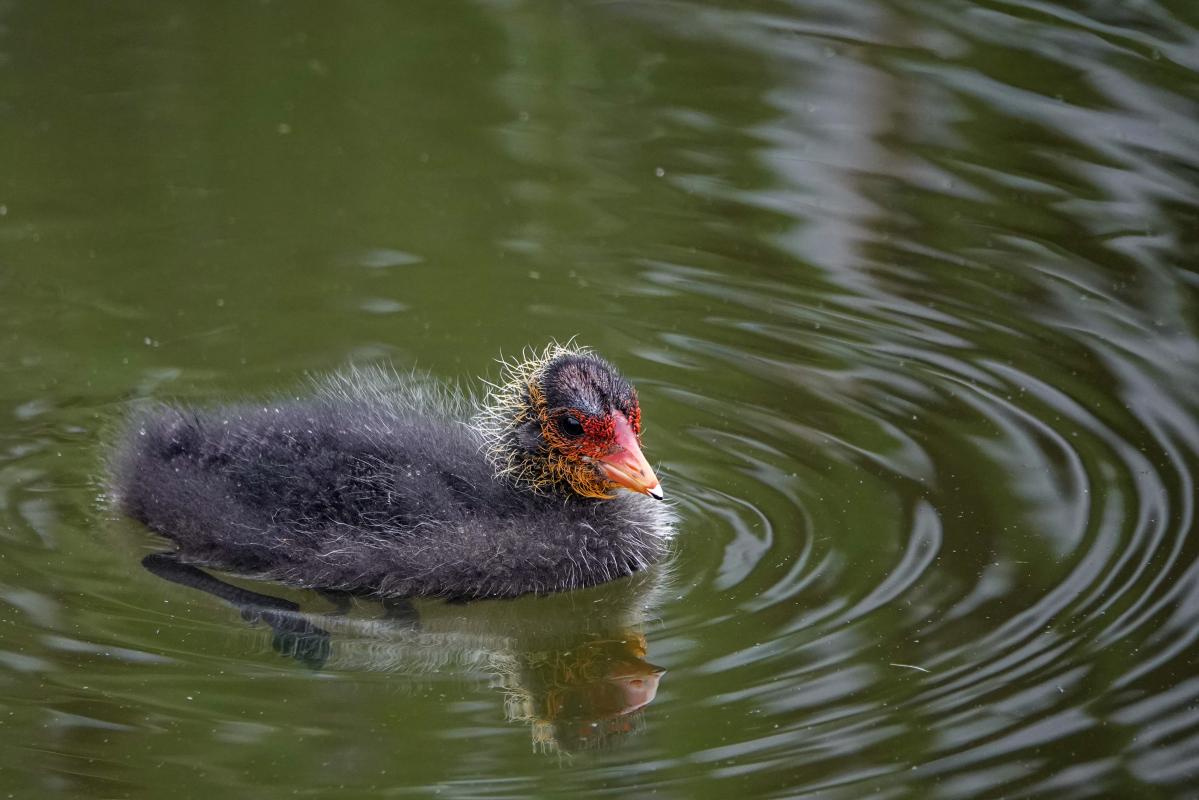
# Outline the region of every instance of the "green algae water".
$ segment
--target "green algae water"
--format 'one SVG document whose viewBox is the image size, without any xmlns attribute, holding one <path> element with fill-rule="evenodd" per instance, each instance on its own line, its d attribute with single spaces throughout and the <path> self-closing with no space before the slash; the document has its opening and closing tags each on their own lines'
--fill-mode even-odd
<svg viewBox="0 0 1199 800">
<path fill-rule="evenodd" d="M 1199 437 L 1199 5 L 1191 1 L 901 0 L 757 2 L 73 3 L 56 0 L 0 0 L 0 798 L 660 797 L 665 798 L 1188 798 L 1199 792 L 1199 549 L 1195 507 Z M 391 363 L 467 384 L 496 373 L 494 358 L 571 336 L 605 354 L 639 387 L 648 455 L 681 519 L 674 558 L 632 579 L 561 596 L 463 604 L 355 600 L 194 570 L 162 558 L 166 543 L 104 506 L 103 447 L 127 406 L 150 397 L 205 403 L 299 391 L 310 377 L 352 364 Z"/>
</svg>

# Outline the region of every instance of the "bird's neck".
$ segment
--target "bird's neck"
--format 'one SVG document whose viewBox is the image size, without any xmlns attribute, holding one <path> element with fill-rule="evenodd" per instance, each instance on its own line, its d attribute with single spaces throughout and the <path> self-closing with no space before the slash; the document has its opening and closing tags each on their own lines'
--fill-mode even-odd
<svg viewBox="0 0 1199 800">
<path fill-rule="evenodd" d="M 541 417 L 545 412 L 545 400 L 539 385 L 548 358 L 543 354 L 530 354 L 525 359 L 502 363 L 503 369 L 500 381 L 488 384 L 489 389 L 471 423 L 482 439 L 482 450 L 495 472 L 497 479 L 516 486 L 542 492 L 552 488 L 554 481 L 549 469 L 541 434 Z"/>
</svg>

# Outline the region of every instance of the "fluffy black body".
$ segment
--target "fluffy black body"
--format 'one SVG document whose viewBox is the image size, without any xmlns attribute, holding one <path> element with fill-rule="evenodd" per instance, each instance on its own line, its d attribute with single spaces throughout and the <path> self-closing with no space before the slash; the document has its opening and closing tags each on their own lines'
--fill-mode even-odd
<svg viewBox="0 0 1199 800">
<path fill-rule="evenodd" d="M 419 380 L 376 372 L 338 377 L 319 387 L 313 397 L 266 405 L 197 410 L 160 406 L 135 413 L 110 457 L 111 492 L 120 509 L 176 543 L 184 560 L 297 585 L 396 596 L 511 596 L 589 586 L 634 572 L 663 556 L 671 527 L 671 513 L 661 502 L 623 491 L 616 499 L 599 501 L 554 491 L 540 493 L 497 476 L 486 454 L 486 436 L 470 424 L 467 398 L 422 386 Z"/>
</svg>

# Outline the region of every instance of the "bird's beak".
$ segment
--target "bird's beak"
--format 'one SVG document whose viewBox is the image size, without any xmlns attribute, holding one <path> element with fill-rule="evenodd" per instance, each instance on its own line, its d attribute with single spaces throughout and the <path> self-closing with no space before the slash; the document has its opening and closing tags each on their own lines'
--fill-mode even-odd
<svg viewBox="0 0 1199 800">
<path fill-rule="evenodd" d="M 615 416 L 615 435 L 616 449 L 608 455 L 598 458 L 596 462 L 608 480 L 617 485 L 659 500 L 664 496 L 659 482 L 653 470 L 642 454 L 636 435 L 624 415 L 616 412 Z"/>
</svg>

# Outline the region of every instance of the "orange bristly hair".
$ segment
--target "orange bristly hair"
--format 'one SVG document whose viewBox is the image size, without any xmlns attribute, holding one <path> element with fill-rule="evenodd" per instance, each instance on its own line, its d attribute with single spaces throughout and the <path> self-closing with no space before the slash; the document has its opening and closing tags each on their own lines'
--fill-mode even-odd
<svg viewBox="0 0 1199 800">
<path fill-rule="evenodd" d="M 577 439 L 564 437 L 549 414 L 539 388 L 530 386 L 530 396 L 539 419 L 542 435 L 549 449 L 546 459 L 548 473 L 558 480 L 565 481 L 577 495 L 597 499 L 611 499 L 615 496 L 610 490 L 613 485 L 583 458 L 607 455 L 608 449 L 604 442 L 612 439 L 614 428 L 612 421 L 607 419 L 598 419 L 580 414 L 585 434 Z"/>
<path fill-rule="evenodd" d="M 497 476 L 539 492 L 564 483 L 576 494 L 594 499 L 612 499 L 614 486 L 588 460 L 608 455 L 614 438 L 614 420 L 604 417 L 593 417 L 580 413 L 580 420 L 584 427 L 584 436 L 570 439 L 561 433 L 550 414 L 540 385 L 545 367 L 555 359 L 567 355 L 588 355 L 591 351 L 572 342 L 562 344 L 553 342 L 542 351 L 525 351 L 520 358 L 503 363 L 503 373 L 499 382 L 491 384 L 483 406 L 473 419 L 473 427 L 480 433 L 484 452 L 496 471 Z M 507 437 L 517 428 L 535 419 L 549 452 L 533 454 L 513 449 Z M 640 412 L 635 402 L 627 416 L 635 434 L 640 434 Z"/>
</svg>

